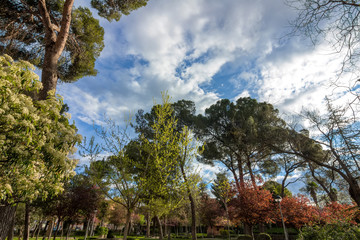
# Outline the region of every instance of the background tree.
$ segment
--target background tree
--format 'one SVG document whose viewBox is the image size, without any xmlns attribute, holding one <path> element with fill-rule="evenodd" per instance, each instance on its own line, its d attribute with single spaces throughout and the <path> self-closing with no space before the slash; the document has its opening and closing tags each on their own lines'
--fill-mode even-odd
<svg viewBox="0 0 360 240">
<path fill-rule="evenodd" d="M 325 39 L 334 47 L 337 52 L 344 50 L 346 51 L 346 57 L 344 58 L 343 65 L 350 67 L 356 67 L 360 54 L 358 33 L 360 29 L 359 21 L 360 5 L 358 2 L 350 0 L 339 1 L 329 0 L 302 0 L 298 1 L 290 0 L 286 0 L 287 3 L 298 11 L 298 17 L 292 22 L 294 29 L 294 33 L 304 34 L 309 37 L 314 44 Z"/>
<path fill-rule="evenodd" d="M 99 26 L 99 21 L 93 18 L 91 11 L 87 8 L 80 7 L 73 9 L 74 0 L 52 0 L 48 1 L 42 0 L 1 0 L 0 3 L 2 7 L 0 11 L 0 27 L 2 34 L 0 41 L 0 54 L 6 53 L 17 59 L 23 59 L 31 62 L 38 67 L 42 69 L 42 78 L 43 88 L 40 92 L 39 99 L 45 99 L 49 91 L 56 89 L 58 78 L 65 82 L 74 81 L 84 76 L 96 75 L 95 65 L 95 61 L 104 47 L 103 38 L 104 33 L 103 28 Z M 118 21 L 123 14 L 127 15 L 133 10 L 146 5 L 147 0 L 133 0 L 127 1 L 119 0 L 115 1 L 101 0 L 92 0 L 91 5 L 98 10 L 100 16 L 104 17 L 110 21 L 114 20 Z"/>
<path fill-rule="evenodd" d="M 265 103 L 258 103 L 255 99 L 247 98 L 239 98 L 235 104 L 226 99 L 222 99 L 205 110 L 205 116 L 199 115 L 196 120 L 197 124 L 195 132 L 200 139 L 206 142 L 205 148 L 201 160 L 209 164 L 219 161 L 227 167 L 229 171 L 233 174 L 237 188 L 245 187 L 245 173 L 249 176 L 253 185 L 256 186 L 256 173 L 254 172 L 255 166 L 261 162 L 269 159 L 273 150 L 269 147 L 270 143 L 277 144 L 280 142 L 279 130 L 285 126 L 285 122 L 278 117 L 278 112 L 272 105 Z"/>
<path fill-rule="evenodd" d="M 358 123 L 354 116 L 351 116 L 351 109 L 347 108 L 336 108 L 328 101 L 326 115 L 320 116 L 315 112 L 307 112 L 306 114 L 307 118 L 311 123 L 314 130 L 320 134 L 315 137 L 320 140 L 318 141 L 310 138 L 303 134 L 292 134 L 291 152 L 319 166 L 335 172 L 346 182 L 349 194 L 354 201 L 359 205 L 360 203 L 360 187 L 358 179 L 360 170 L 359 155 L 359 134 Z"/>
<path fill-rule="evenodd" d="M 213 184 L 211 187 L 211 191 L 214 195 L 221 205 L 225 210 L 227 221 L 228 235 L 229 240 L 230 238 L 230 228 L 229 224 L 230 220 L 229 213 L 228 204 L 230 201 L 232 197 L 231 186 L 225 172 L 221 172 L 216 174 L 216 179 L 215 179 Z"/>
<path fill-rule="evenodd" d="M 267 181 L 262 185 L 262 189 L 263 188 L 270 191 L 274 197 L 275 196 L 277 195 L 282 197 L 282 198 L 286 196 L 288 197 L 292 197 L 292 194 L 290 190 L 288 190 L 285 186 L 283 189 L 283 185 L 277 182 L 273 181 Z"/>
</svg>

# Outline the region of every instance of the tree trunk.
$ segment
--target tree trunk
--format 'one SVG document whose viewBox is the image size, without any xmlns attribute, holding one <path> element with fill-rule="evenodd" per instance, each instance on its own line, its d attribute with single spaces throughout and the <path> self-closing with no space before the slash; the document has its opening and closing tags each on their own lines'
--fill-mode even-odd
<svg viewBox="0 0 360 240">
<path fill-rule="evenodd" d="M 124 229 L 124 235 L 123 240 L 126 240 L 127 238 L 128 233 L 130 225 L 131 213 L 131 211 L 129 210 L 127 210 L 126 219 L 126 223 Z"/>
<path fill-rule="evenodd" d="M 159 240 L 163 240 L 163 234 L 162 225 L 159 217 L 157 216 L 155 217 L 159 227 Z"/>
<path fill-rule="evenodd" d="M 150 222 L 151 224 L 150 214 L 148 211 L 146 217 L 147 219 L 147 221 L 146 225 L 147 223 L 146 228 L 146 238 L 149 238 L 150 236 Z"/>
<path fill-rule="evenodd" d="M 30 230 L 30 208 L 29 203 L 26 203 L 25 206 L 25 218 L 24 233 L 23 240 L 29 240 Z"/>
<path fill-rule="evenodd" d="M 45 0 L 38 0 L 38 6 L 45 32 L 45 51 L 43 64 L 42 69 L 42 73 L 41 80 L 43 85 L 43 89 L 39 92 L 39 100 L 43 100 L 46 99 L 47 95 L 50 90 L 56 90 L 57 80 L 58 80 L 57 69 L 57 62 L 63 51 L 68 37 L 71 21 L 71 17 L 72 7 L 75 0 L 65 0 L 62 15 L 62 19 L 60 25 L 61 27 L 58 33 L 56 33 L 52 23 L 50 15 L 47 9 Z"/>
<path fill-rule="evenodd" d="M 14 206 L 15 210 L 13 217 L 11 220 L 9 227 L 8 232 L 7 240 L 13 240 L 14 232 L 15 219 L 16 213 L 16 206 Z"/>
<path fill-rule="evenodd" d="M 167 220 L 167 216 L 165 214 L 164 219 L 164 236 L 165 238 L 168 232 Z"/>
<path fill-rule="evenodd" d="M 53 238 L 53 240 L 56 240 L 56 238 L 59 228 L 61 220 L 61 219 L 59 216 L 57 223 L 55 232 Z"/>
<path fill-rule="evenodd" d="M 42 240 L 46 240 L 45 239 L 47 235 L 46 232 L 47 234 L 47 229 L 49 225 L 50 221 L 46 221 L 46 222 L 43 232 L 43 236 Z"/>
<path fill-rule="evenodd" d="M 38 240 L 39 234 L 42 229 L 41 230 L 43 222 L 41 219 L 39 223 L 39 228 L 37 230 L 36 236 L 36 240 Z"/>
<path fill-rule="evenodd" d="M 240 186 L 243 190 L 245 188 L 244 175 L 242 163 L 242 161 L 239 157 L 238 159 L 238 168 L 239 174 Z"/>
<path fill-rule="evenodd" d="M 255 177 L 252 170 L 251 163 L 250 159 L 247 160 L 247 165 L 251 179 L 252 184 L 255 189 L 256 186 L 256 182 Z"/>
<path fill-rule="evenodd" d="M 4 206 L 0 206 L 0 238 L 1 240 L 5 240 L 9 232 L 9 229 L 11 221 L 14 219 L 16 210 L 16 206 L 6 205 Z"/>
<path fill-rule="evenodd" d="M 51 219 L 49 223 L 49 228 L 47 230 L 46 235 L 48 240 L 50 240 L 53 230 L 54 224 L 55 223 L 54 219 Z"/>
<path fill-rule="evenodd" d="M 88 217 L 86 227 L 84 240 L 86 240 L 88 236 L 88 231 L 89 233 L 88 229 L 89 230 L 90 221 L 90 217 L 89 219 Z"/>
<path fill-rule="evenodd" d="M 72 224 L 70 223 L 68 228 L 67 231 L 66 236 L 66 240 L 68 240 L 69 237 L 71 232 Z"/>
<path fill-rule="evenodd" d="M 184 170 L 184 166 L 182 164 L 181 166 L 181 170 L 184 180 L 185 183 L 187 187 L 188 198 L 189 198 L 191 209 L 191 226 L 192 240 L 196 240 L 197 239 L 196 232 L 196 206 L 195 201 L 193 198 L 190 187 L 189 187 L 187 178 L 186 174 Z"/>
</svg>

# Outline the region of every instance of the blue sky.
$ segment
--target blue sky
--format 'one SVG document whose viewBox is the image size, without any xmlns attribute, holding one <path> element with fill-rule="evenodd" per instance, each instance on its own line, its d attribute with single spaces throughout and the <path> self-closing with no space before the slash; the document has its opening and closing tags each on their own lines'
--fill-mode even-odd
<svg viewBox="0 0 360 240">
<path fill-rule="evenodd" d="M 298 114 L 303 108 L 322 109 L 324 97 L 328 95 L 340 103 L 348 100 L 349 96 L 345 95 L 342 88 L 335 88 L 330 84 L 335 78 L 341 66 L 342 57 L 341 53 L 335 55 L 326 42 L 314 46 L 303 37 L 285 37 L 290 30 L 289 23 L 297 14 L 280 0 L 150 0 L 147 6 L 125 16 L 118 22 L 111 22 L 101 19 L 101 24 L 105 30 L 105 48 L 95 64 L 99 74 L 95 77 L 86 77 L 73 84 L 59 84 L 58 91 L 64 98 L 69 107 L 80 133 L 85 136 L 94 135 L 92 123 L 101 124 L 104 114 L 121 123 L 129 114 L 133 114 L 139 109 L 149 110 L 155 101 L 160 102 L 162 91 L 167 91 L 174 101 L 185 99 L 195 101 L 198 113 L 223 97 L 234 101 L 239 97 L 249 96 L 273 104 L 286 117 Z M 202 172 L 207 173 L 207 178 L 211 178 L 214 168 L 207 166 L 200 166 Z M 340 80 L 346 87 L 352 76 L 343 74 Z M 75 0 L 77 6 L 88 4 L 86 0 Z"/>
</svg>

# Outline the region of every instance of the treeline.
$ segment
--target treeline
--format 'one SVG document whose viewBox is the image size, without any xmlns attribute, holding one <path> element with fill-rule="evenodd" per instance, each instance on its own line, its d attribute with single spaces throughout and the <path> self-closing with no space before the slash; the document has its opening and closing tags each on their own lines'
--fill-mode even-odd
<svg viewBox="0 0 360 240">
<path fill-rule="evenodd" d="M 85 219 L 86 236 L 94 231 L 94 220 L 105 218 L 102 204 L 120 207 L 124 210 L 124 228 L 122 232 L 125 240 L 132 225 L 134 214 L 144 215 L 147 225 L 145 233 L 150 234 L 150 218 L 158 225 L 160 239 L 169 232 L 166 228 L 174 217 L 181 218 L 180 212 L 187 212 L 193 240 L 197 238 L 197 226 L 202 225 L 213 227 L 219 224 L 228 226 L 241 225 L 246 233 L 252 235 L 254 226 L 261 226 L 266 223 L 280 221 L 275 195 L 281 196 L 285 223 L 298 229 L 307 224 L 322 224 L 336 220 L 348 223 L 356 223 L 356 211 L 342 211 L 352 206 L 339 204 L 345 201 L 359 206 L 360 200 L 358 150 L 358 120 L 344 109 L 335 108 L 328 100 L 327 114 L 321 116 L 312 111 L 304 114 L 313 127 L 306 129 L 291 127 L 279 116 L 279 112 L 270 104 L 249 98 L 240 98 L 235 102 L 225 99 L 220 100 L 206 109 L 204 114 L 196 115 L 195 104 L 187 99 L 171 103 L 168 95 L 164 94 L 161 104 L 155 104 L 150 112 L 138 111 L 133 122 L 124 127 L 108 118 L 103 126 L 96 128 L 98 140 L 93 138 L 80 144 L 81 154 L 91 161 L 82 175 L 74 176 L 75 161 L 68 157 L 80 139 L 74 125 L 69 123 L 65 106 L 60 97 L 50 94 L 46 100 L 38 101 L 31 98 L 28 93 L 39 89 L 40 85 L 29 64 L 25 62 L 13 62 L 9 56 L 1 57 L 2 96 L 0 117 L 1 125 L 1 160 L 0 191 L 1 201 L 0 224 L 1 239 L 12 238 L 16 207 L 24 204 L 24 239 L 29 239 L 31 209 L 41 209 L 38 231 L 43 220 L 56 215 L 57 221 L 56 230 L 62 224 L 61 228 L 68 236 L 74 224 Z M 224 167 L 228 175 L 220 173 L 212 186 L 217 200 L 210 198 L 198 172 L 194 168 L 195 160 L 211 165 Z M 291 197 L 286 188 L 294 179 L 294 174 L 303 174 L 306 184 L 304 191 L 309 193 L 315 206 L 311 206 L 304 197 Z M 275 178 L 284 174 L 281 184 L 262 180 Z M 129 128 L 135 129 L 136 137 L 130 137 Z M 50 230 L 54 221 L 46 221 Z M 316 133 L 310 135 L 314 128 Z"/>
</svg>

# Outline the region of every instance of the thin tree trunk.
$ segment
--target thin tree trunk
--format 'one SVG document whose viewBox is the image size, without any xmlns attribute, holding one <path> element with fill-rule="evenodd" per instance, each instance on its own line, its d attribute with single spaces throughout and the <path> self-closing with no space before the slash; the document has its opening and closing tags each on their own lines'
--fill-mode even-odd
<svg viewBox="0 0 360 240">
<path fill-rule="evenodd" d="M 30 207 L 28 203 L 26 203 L 25 206 L 25 218 L 24 233 L 23 240 L 29 240 L 30 230 Z"/>
<path fill-rule="evenodd" d="M 38 239 L 40 232 L 42 229 L 41 229 L 43 222 L 44 221 L 40 220 L 39 225 L 39 227 L 36 234 L 36 240 L 38 240 Z"/>
<path fill-rule="evenodd" d="M 66 236 L 66 240 L 68 240 L 69 237 L 71 232 L 72 224 L 70 223 L 68 228 L 67 231 Z"/>
<path fill-rule="evenodd" d="M 196 206 L 195 201 L 193 198 L 190 187 L 188 184 L 187 176 L 186 175 L 183 164 L 181 164 L 181 170 L 183 177 L 185 183 L 187 187 L 187 192 L 190 203 L 191 209 L 191 226 L 192 240 L 196 240 L 197 239 L 196 232 Z"/>
<path fill-rule="evenodd" d="M 156 218 L 159 228 L 159 240 L 163 240 L 163 234 L 162 225 L 159 217 L 158 216 L 154 217 Z"/>
<path fill-rule="evenodd" d="M 50 222 L 49 227 L 47 231 L 47 239 L 50 240 L 53 230 L 54 225 L 55 223 L 54 219 L 51 219 Z"/>
<path fill-rule="evenodd" d="M 256 186 L 256 182 L 255 177 L 252 170 L 251 163 L 250 159 L 247 160 L 247 165 L 251 179 L 252 184 L 255 189 Z"/>
<path fill-rule="evenodd" d="M 123 240 L 126 240 L 127 238 L 128 233 L 130 224 L 131 215 L 131 211 L 129 210 L 127 210 L 126 218 L 126 222 L 124 230 L 124 235 Z"/>
<path fill-rule="evenodd" d="M 53 237 L 53 240 L 56 240 L 56 238 L 59 228 L 61 220 L 60 216 L 57 221 L 56 229 Z"/>
<path fill-rule="evenodd" d="M 43 236 L 42 240 L 46 240 L 45 239 L 47 235 L 46 236 L 48 225 L 49 227 L 49 220 L 47 221 L 46 222 L 43 232 Z"/>
<path fill-rule="evenodd" d="M 88 218 L 86 226 L 85 235 L 84 240 L 86 240 L 88 236 L 88 231 L 89 233 L 88 229 L 89 231 L 90 219 L 91 218 Z"/>
<path fill-rule="evenodd" d="M 242 161 L 239 157 L 238 160 L 238 166 L 239 176 L 240 184 L 240 188 L 243 189 L 245 188 L 244 174 L 243 170 Z"/>
<path fill-rule="evenodd" d="M 146 230 L 146 238 L 149 238 L 150 236 L 150 222 L 151 224 L 150 214 L 148 211 L 146 216 L 147 220 L 145 221 L 147 221 Z"/>
<path fill-rule="evenodd" d="M 167 217 L 165 214 L 164 219 L 164 237 L 167 235 L 168 231 L 167 221 Z"/>
</svg>

